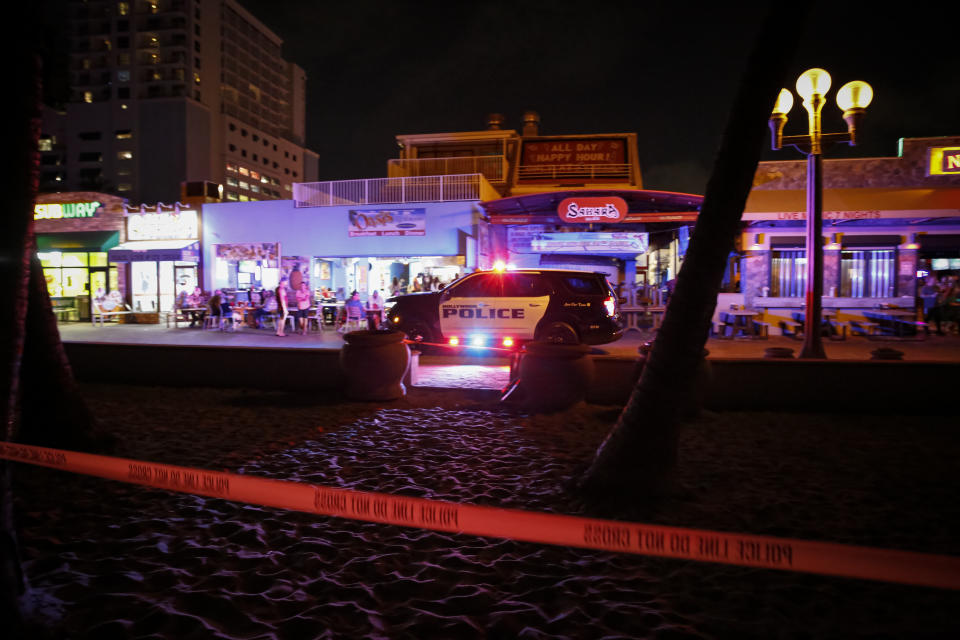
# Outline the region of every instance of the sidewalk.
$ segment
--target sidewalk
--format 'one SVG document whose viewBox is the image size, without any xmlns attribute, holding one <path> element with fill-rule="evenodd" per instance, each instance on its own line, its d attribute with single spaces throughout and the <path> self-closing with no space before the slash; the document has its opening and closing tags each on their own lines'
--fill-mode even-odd
<svg viewBox="0 0 960 640">
<path fill-rule="evenodd" d="M 66 342 L 209 346 L 216 347 L 244 347 L 339 350 L 343 344 L 342 335 L 335 331 L 311 332 L 305 336 L 289 332 L 285 338 L 276 337 L 272 330 L 261 330 L 242 328 L 235 332 L 224 332 L 194 328 L 168 328 L 164 325 L 117 324 L 100 327 L 85 323 L 64 323 L 59 325 L 62 340 Z M 828 359 L 847 360 L 868 360 L 872 351 L 882 347 L 893 348 L 903 352 L 905 360 L 918 360 L 960 362 L 960 337 L 954 335 L 942 336 L 931 335 L 920 339 L 869 339 L 857 336 L 843 341 L 824 340 L 824 346 Z M 795 357 L 801 350 L 803 341 L 777 336 L 764 340 L 710 339 L 706 346 L 712 358 L 762 358 L 766 349 L 772 347 L 785 347 L 793 349 Z M 632 331 L 615 343 L 595 346 L 594 352 L 596 356 L 636 357 L 638 346 L 655 337 L 655 333 Z M 446 357 L 440 356 L 436 362 L 463 360 L 476 364 L 493 364 L 471 349 Z M 424 358 L 424 364 L 435 360 L 436 353 Z M 504 364 L 506 359 L 494 359 L 497 364 Z"/>
</svg>

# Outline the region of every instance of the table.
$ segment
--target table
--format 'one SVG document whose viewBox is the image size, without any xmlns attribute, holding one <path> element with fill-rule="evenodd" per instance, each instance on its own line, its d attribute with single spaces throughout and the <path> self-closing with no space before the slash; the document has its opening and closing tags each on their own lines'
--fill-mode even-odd
<svg viewBox="0 0 960 640">
<path fill-rule="evenodd" d="M 179 322 L 182 321 L 193 323 L 195 321 L 199 323 L 202 329 L 203 323 L 203 318 L 207 311 L 207 307 L 184 307 L 173 311 L 167 316 L 167 323 L 168 327 L 171 318 L 170 314 L 174 314 L 172 318 L 176 328 L 179 328 Z M 198 318 L 194 319 L 194 314 L 199 314 Z"/>
<path fill-rule="evenodd" d="M 640 319 L 649 315 L 651 318 L 651 325 L 653 329 L 658 329 L 662 323 L 662 319 L 665 311 L 665 306 L 623 306 L 619 309 L 625 320 L 625 331 L 635 330 L 640 331 L 645 327 L 640 327 Z"/>
<path fill-rule="evenodd" d="M 760 313 L 758 310 L 748 309 L 732 309 L 727 311 L 723 312 L 729 316 L 733 316 L 738 319 L 740 318 L 744 318 L 744 324 L 743 328 L 744 337 L 752 339 L 756 337 L 754 323 L 756 316 Z M 740 323 L 736 320 L 735 320 L 735 325 Z"/>
</svg>

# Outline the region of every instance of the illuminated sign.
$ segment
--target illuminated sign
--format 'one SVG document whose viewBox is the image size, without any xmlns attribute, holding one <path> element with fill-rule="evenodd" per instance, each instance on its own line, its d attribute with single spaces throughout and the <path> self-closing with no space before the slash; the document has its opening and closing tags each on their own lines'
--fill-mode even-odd
<svg viewBox="0 0 960 640">
<path fill-rule="evenodd" d="M 565 222 L 583 223 L 602 222 L 621 222 L 626 215 L 628 208 L 626 203 L 621 197 L 581 197 L 577 198 L 565 198 L 558 207 L 558 215 Z"/>
<path fill-rule="evenodd" d="M 386 236 L 425 236 L 426 209 L 422 208 L 404 209 L 349 210 L 349 237 Z"/>
<path fill-rule="evenodd" d="M 626 141 L 622 139 L 598 138 L 568 138 L 524 143 L 521 165 L 589 165 L 626 164 Z"/>
<path fill-rule="evenodd" d="M 102 203 L 93 201 L 95 202 L 61 203 L 63 204 L 35 204 L 34 220 L 51 219 L 62 219 L 85 218 L 95 217 Z"/>
<path fill-rule="evenodd" d="M 563 253 L 618 253 L 645 253 L 648 246 L 648 233 L 612 233 L 598 232 L 576 233 L 550 232 L 540 234 L 530 241 L 531 248 L 535 251 Z"/>
<path fill-rule="evenodd" d="M 193 210 L 182 210 L 169 212 L 148 212 L 127 214 L 127 240 L 157 240 L 190 239 L 199 238 L 199 224 L 197 212 Z"/>
<path fill-rule="evenodd" d="M 960 147 L 932 147 L 930 150 L 930 156 L 929 175 L 960 175 Z"/>
</svg>

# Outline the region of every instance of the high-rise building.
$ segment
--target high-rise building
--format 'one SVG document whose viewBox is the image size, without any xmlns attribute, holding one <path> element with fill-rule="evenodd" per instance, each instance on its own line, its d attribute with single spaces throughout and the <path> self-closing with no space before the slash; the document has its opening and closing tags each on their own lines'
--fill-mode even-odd
<svg viewBox="0 0 960 640">
<path fill-rule="evenodd" d="M 114 193 L 133 203 L 175 202 L 182 197 L 182 183 L 212 182 L 223 186 L 223 200 L 239 201 L 290 198 L 293 182 L 316 180 L 318 155 L 305 147 L 305 72 L 281 56 L 282 40 L 233 0 L 67 0 L 70 98 L 64 111 L 45 110 L 40 191 L 96 191 Z"/>
</svg>

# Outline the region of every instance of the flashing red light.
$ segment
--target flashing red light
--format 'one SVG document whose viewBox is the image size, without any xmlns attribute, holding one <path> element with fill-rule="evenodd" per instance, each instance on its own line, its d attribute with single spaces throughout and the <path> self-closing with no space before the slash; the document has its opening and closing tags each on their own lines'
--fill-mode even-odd
<svg viewBox="0 0 960 640">
<path fill-rule="evenodd" d="M 512 337 L 504 337 L 502 341 L 502 345 L 505 347 L 510 347 L 514 346 L 514 341 Z"/>
<path fill-rule="evenodd" d="M 458 346 L 459 344 L 459 338 L 455 336 L 451 336 L 453 337 L 450 337 L 448 343 L 452 346 Z"/>
</svg>

